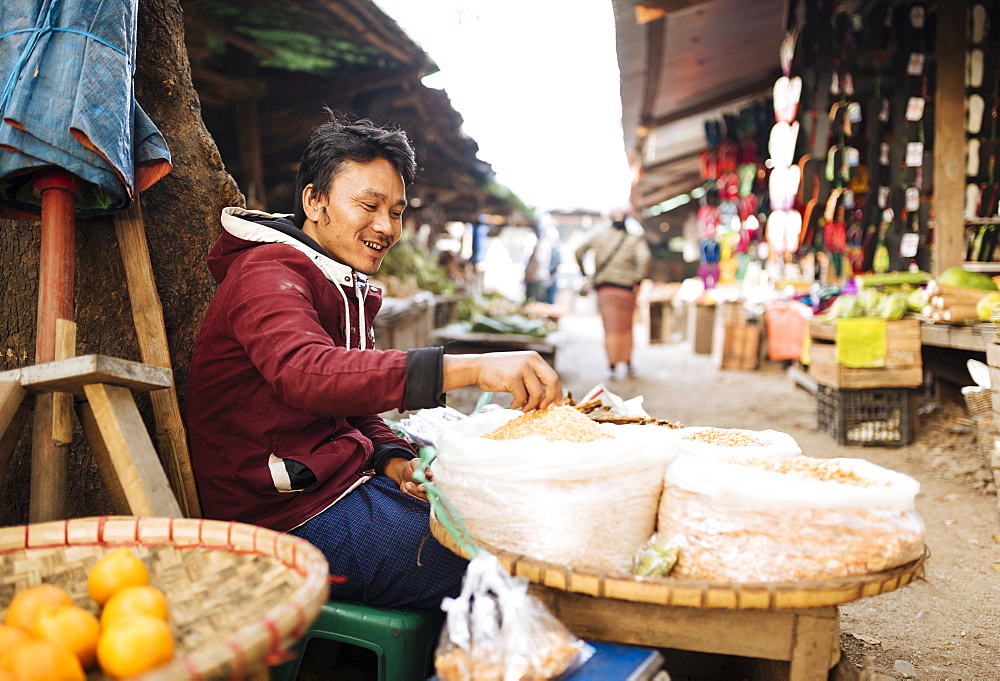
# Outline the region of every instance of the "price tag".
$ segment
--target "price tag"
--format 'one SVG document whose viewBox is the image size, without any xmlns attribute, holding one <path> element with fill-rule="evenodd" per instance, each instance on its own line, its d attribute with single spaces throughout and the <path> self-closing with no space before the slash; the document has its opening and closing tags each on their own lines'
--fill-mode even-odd
<svg viewBox="0 0 1000 681">
<path fill-rule="evenodd" d="M 852 146 L 844 147 L 844 157 L 846 165 L 851 168 L 858 167 L 860 164 L 860 154 L 858 149 Z"/>
<path fill-rule="evenodd" d="M 906 148 L 905 165 L 908 167 L 920 167 L 923 162 L 923 152 L 924 146 L 922 142 L 908 142 Z"/>
<path fill-rule="evenodd" d="M 922 53 L 911 53 L 907 65 L 907 74 L 913 76 L 917 76 L 922 75 L 925 63 L 926 55 Z"/>
<path fill-rule="evenodd" d="M 919 235 L 915 233 L 910 232 L 903 235 L 900 241 L 899 253 L 900 257 L 909 258 L 916 256 L 919 243 Z"/>
<path fill-rule="evenodd" d="M 887 207 L 890 194 L 890 188 L 885 186 L 880 186 L 878 192 L 878 197 L 877 201 L 879 208 L 885 208 Z M 889 211 L 889 220 L 891 220 L 891 208 Z"/>
<path fill-rule="evenodd" d="M 879 120 L 884 123 L 888 123 L 890 119 L 890 101 L 886 98 L 881 99 L 881 105 L 880 110 L 878 116 Z"/>
<path fill-rule="evenodd" d="M 916 4 L 910 7 L 910 22 L 912 27 L 916 29 L 924 29 L 926 13 L 926 7 Z"/>
<path fill-rule="evenodd" d="M 862 106 L 857 102 L 849 102 L 847 108 L 847 116 L 851 123 L 859 123 L 862 119 Z"/>
<path fill-rule="evenodd" d="M 905 204 L 907 212 L 914 212 L 919 210 L 920 198 L 919 190 L 915 187 L 908 187 L 905 192 Z"/>
<path fill-rule="evenodd" d="M 925 100 L 920 97 L 911 97 L 908 99 L 905 117 L 907 121 L 918 121 L 922 119 L 925 107 Z"/>
<path fill-rule="evenodd" d="M 889 143 L 885 142 L 880 144 L 879 159 L 879 165 L 886 166 L 890 166 L 890 154 L 891 148 Z"/>
</svg>

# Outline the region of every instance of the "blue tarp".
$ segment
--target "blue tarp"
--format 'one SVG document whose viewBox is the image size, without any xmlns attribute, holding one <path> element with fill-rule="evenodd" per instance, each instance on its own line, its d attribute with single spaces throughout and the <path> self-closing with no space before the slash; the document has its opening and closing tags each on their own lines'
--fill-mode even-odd
<svg viewBox="0 0 1000 681">
<path fill-rule="evenodd" d="M 171 170 L 170 153 L 164 138 L 135 101 L 134 86 L 137 0 L 0 0 L 0 195 L 0 214 L 15 216 L 11 208 L 38 215 L 37 200 L 31 194 L 32 171 L 45 166 L 59 166 L 88 182 L 86 196 L 77 204 L 80 216 L 116 212 L 129 206 L 133 196 L 147 188 Z"/>
</svg>

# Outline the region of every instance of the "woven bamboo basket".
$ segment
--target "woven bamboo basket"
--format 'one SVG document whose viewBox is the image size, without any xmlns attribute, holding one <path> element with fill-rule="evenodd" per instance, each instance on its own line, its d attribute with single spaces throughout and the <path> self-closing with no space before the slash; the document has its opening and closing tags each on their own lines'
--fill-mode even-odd
<svg viewBox="0 0 1000 681">
<path fill-rule="evenodd" d="M 783 583 L 721 583 L 690 579 L 658 578 L 616 575 L 552 564 L 508 552 L 472 539 L 475 544 L 494 555 L 511 575 L 527 578 L 530 582 L 554 589 L 600 597 L 670 606 L 740 610 L 747 609 L 769 610 L 813 608 L 837 605 L 868 596 L 883 594 L 905 586 L 923 574 L 924 563 L 929 555 L 926 549 L 923 556 L 907 564 L 872 574 L 832 579 Z M 432 513 L 430 523 L 432 533 L 443 546 L 468 559 L 468 553 Z"/>
<path fill-rule="evenodd" d="M 186 679 L 239 679 L 266 673 L 266 666 L 286 660 L 288 649 L 305 633 L 328 598 L 329 581 L 328 564 L 319 550 L 297 537 L 250 525 L 210 520 L 174 518 L 96 517 L 0 528 L 0 619 L 16 592 L 45 581 L 63 587 L 79 606 L 99 615 L 98 607 L 87 593 L 86 573 L 104 554 L 124 545 L 143 561 L 150 574 L 150 584 L 164 591 L 170 607 L 169 623 L 177 641 L 174 660 L 139 677 L 151 681 Z M 100 671 L 91 671 L 88 680 L 106 679 Z"/>
</svg>

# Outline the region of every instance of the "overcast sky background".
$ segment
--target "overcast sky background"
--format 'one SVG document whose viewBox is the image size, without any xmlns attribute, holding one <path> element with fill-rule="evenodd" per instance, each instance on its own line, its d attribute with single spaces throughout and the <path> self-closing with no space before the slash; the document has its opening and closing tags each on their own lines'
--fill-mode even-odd
<svg viewBox="0 0 1000 681">
<path fill-rule="evenodd" d="M 605 212 L 628 205 L 629 174 L 621 129 L 621 107 L 612 0 L 374 0 L 437 64 L 442 72 L 424 79 L 426 85 L 445 90 L 464 121 L 464 131 L 479 144 L 479 158 L 492 165 L 497 181 L 513 190 L 527 205 L 543 209 L 587 209 Z"/>
</svg>

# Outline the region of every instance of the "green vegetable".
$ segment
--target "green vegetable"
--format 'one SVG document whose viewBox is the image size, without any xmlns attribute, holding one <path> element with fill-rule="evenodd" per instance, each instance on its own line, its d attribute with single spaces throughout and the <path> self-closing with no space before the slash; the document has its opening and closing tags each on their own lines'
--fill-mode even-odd
<svg viewBox="0 0 1000 681">
<path fill-rule="evenodd" d="M 929 274 L 925 272 L 888 272 L 886 273 L 881 273 L 862 275 L 858 275 L 855 279 L 859 286 L 869 287 L 886 286 L 898 286 L 907 285 L 920 286 L 926 284 L 931 278 Z"/>
<path fill-rule="evenodd" d="M 965 288 L 982 290 L 987 291 L 997 291 L 997 285 L 991 278 L 984 274 L 980 273 L 967 271 L 961 267 L 956 266 L 947 269 L 936 278 L 936 281 L 941 284 Z"/>
</svg>

